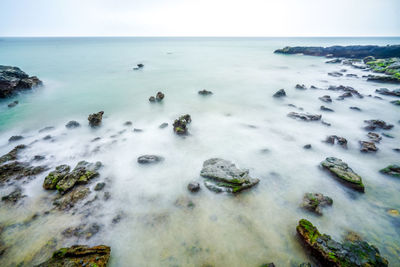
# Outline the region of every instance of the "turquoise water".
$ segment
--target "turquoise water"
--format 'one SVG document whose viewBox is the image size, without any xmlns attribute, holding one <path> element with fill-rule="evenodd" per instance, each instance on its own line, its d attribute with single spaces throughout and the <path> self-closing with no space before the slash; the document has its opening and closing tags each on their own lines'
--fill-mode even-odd
<svg viewBox="0 0 400 267">
<path fill-rule="evenodd" d="M 292 103 L 308 112 L 321 114 L 319 107 L 325 104 L 317 98 L 328 93 L 334 100 L 339 93 L 330 91 L 293 89 L 297 83 L 325 88 L 331 85 L 349 85 L 368 96 L 383 85 L 367 82 L 363 78 L 331 77 L 326 73 L 344 69 L 361 77 L 365 72 L 345 66 L 325 64 L 326 58 L 272 54 L 275 49 L 290 45 L 313 45 L 318 46 L 364 44 L 400 44 L 400 38 L 0 38 L 0 64 L 18 66 L 30 75 L 36 75 L 44 82 L 44 86 L 0 102 L 0 153 L 5 154 L 17 144 L 6 141 L 13 135 L 24 135 L 21 143 L 32 144 L 21 158 L 27 160 L 38 154 L 46 155 L 45 163 L 51 168 L 64 163 L 75 165 L 79 160 L 102 161 L 105 166 L 97 181 L 105 181 L 112 196 L 108 201 L 98 200 L 93 214 L 87 218 L 78 213 L 56 214 L 41 218 L 25 229 L 7 234 L 7 243 L 13 246 L 0 260 L 6 267 L 30 257 L 53 236 L 59 238 L 58 247 L 79 243 L 93 245 L 104 244 L 112 246 L 111 266 L 200 266 L 207 264 L 214 266 L 255 266 L 272 261 L 280 267 L 310 260 L 296 238 L 295 227 L 301 218 L 308 218 L 324 232 L 340 240 L 347 230 L 357 231 L 368 241 L 376 245 L 393 266 L 400 265 L 399 217 L 387 215 L 387 209 L 400 209 L 400 181 L 377 173 L 382 167 L 399 161 L 399 156 L 392 149 L 399 146 L 400 131 L 398 108 L 388 102 L 393 98 L 382 96 L 383 100 L 368 97 L 335 101 L 330 105 L 335 113 L 323 113 L 323 119 L 331 123 L 332 127 L 292 120 L 285 115 L 296 110 L 286 105 Z M 187 193 L 186 184 L 193 180 L 201 181 L 199 174 L 203 161 L 212 157 L 222 157 L 250 170 L 251 175 L 262 180 L 257 187 L 234 197 L 210 192 L 203 186 L 197 195 Z M 22 221 L 37 211 L 50 210 L 52 206 L 48 198 L 55 195 L 41 189 L 46 172 L 28 183 L 20 185 L 28 196 L 18 208 L 0 207 L 0 223 L 12 223 Z M 319 163 L 329 155 L 344 159 L 364 180 L 367 193 L 360 195 L 347 190 L 319 168 Z M 396 125 L 390 132 L 395 138 L 384 138 L 378 146 L 380 151 L 373 155 L 360 153 L 358 141 L 367 140 L 363 120 L 379 118 Z M 315 191 L 333 197 L 334 205 L 319 218 L 299 209 L 303 194 Z M 60 234 L 63 229 L 80 223 L 101 223 L 101 231 L 90 239 L 63 239 Z M 186 138 L 175 137 L 170 126 L 174 119 L 188 112 L 194 120 L 189 128 L 191 135 Z M 145 168 L 135 162 L 141 154 L 159 154 L 166 158 L 162 164 Z M 87 115 L 101 110 L 105 111 L 102 129 L 92 130 L 87 127 Z M 349 150 L 320 142 L 333 133 L 349 140 Z M 166 96 L 162 104 L 149 104 L 148 97 L 162 91 Z M 189 198 L 196 204 L 194 209 L 180 208 L 176 200 Z M 83 126 L 73 131 L 67 130 L 64 125 L 71 120 L 78 120 Z M 270 96 L 283 87 L 289 96 L 283 101 Z M 202 89 L 212 90 L 212 97 L 200 97 L 196 92 Z M 56 129 L 50 133 L 37 133 L 40 128 L 53 125 Z M 120 213 L 124 215 L 120 223 L 113 225 L 110 220 Z M 132 67 L 139 63 L 146 65 L 143 70 L 133 72 Z M 21 102 L 14 108 L 8 108 L 7 104 L 15 99 Z M 47 134 L 54 136 L 54 142 L 40 140 Z M 309 142 L 314 147 L 310 152 L 301 148 Z M 166 130 L 157 128 L 163 121 L 170 124 Z M 351 111 L 349 106 L 359 106 L 363 112 Z M 133 127 L 122 126 L 127 119 L 133 122 Z M 0 188 L 0 196 L 6 193 L 8 188 Z M 97 143 L 90 142 L 95 137 L 103 138 Z M 141 133 L 133 132 L 133 128 L 144 129 Z M 260 153 L 261 149 L 268 149 L 269 153 Z M 384 85 L 391 90 L 399 87 Z M 92 191 L 90 198 L 100 193 Z"/>
</svg>

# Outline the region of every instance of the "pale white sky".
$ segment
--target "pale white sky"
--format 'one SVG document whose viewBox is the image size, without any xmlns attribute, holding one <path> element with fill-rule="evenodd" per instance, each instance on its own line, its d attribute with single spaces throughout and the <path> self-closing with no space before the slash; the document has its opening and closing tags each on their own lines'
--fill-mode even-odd
<svg viewBox="0 0 400 267">
<path fill-rule="evenodd" d="M 0 26 L 0 36 L 400 36 L 400 0 L 168 0 L 24 0 L 0 0 L 1 19 Z"/>
</svg>

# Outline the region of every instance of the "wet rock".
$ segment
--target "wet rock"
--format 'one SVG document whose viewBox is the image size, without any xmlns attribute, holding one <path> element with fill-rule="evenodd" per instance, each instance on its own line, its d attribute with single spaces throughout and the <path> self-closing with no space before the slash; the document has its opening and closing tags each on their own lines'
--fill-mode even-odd
<svg viewBox="0 0 400 267">
<path fill-rule="evenodd" d="M 389 89 L 385 88 L 379 88 L 381 89 L 376 89 L 375 92 L 383 95 L 394 96 L 400 97 L 400 89 L 396 89 L 391 91 Z"/>
<path fill-rule="evenodd" d="M 344 93 L 343 95 L 338 98 L 342 100 L 346 97 L 350 97 L 353 95 L 354 95 L 360 98 L 364 98 L 363 97 L 358 91 L 353 88 L 349 86 L 345 86 L 342 85 L 338 86 L 330 86 L 329 85 L 328 90 L 335 91 L 343 91 Z"/>
<path fill-rule="evenodd" d="M 94 189 L 96 191 L 100 191 L 104 188 L 106 184 L 103 182 L 101 183 L 97 183 Z"/>
<path fill-rule="evenodd" d="M 381 257 L 379 250 L 375 247 L 364 241 L 346 241 L 340 243 L 332 239 L 329 235 L 321 234 L 315 226 L 310 222 L 308 220 L 302 219 L 296 228 L 297 232 L 302 240 L 311 251 L 312 255 L 316 257 L 322 266 L 348 267 L 349 266 L 388 266 L 388 262 L 385 258 Z"/>
<path fill-rule="evenodd" d="M 344 75 L 340 72 L 331 72 L 327 74 L 333 77 L 340 77 Z"/>
<path fill-rule="evenodd" d="M 0 98 L 6 98 L 11 96 L 17 92 L 23 90 L 27 90 L 32 88 L 38 86 L 42 85 L 42 81 L 41 81 L 35 76 L 28 76 L 27 74 L 17 67 L 8 66 L 0 65 Z"/>
<path fill-rule="evenodd" d="M 321 119 L 322 115 L 315 114 L 301 113 L 294 112 L 290 112 L 287 116 L 294 119 L 300 119 L 306 121 L 317 121 Z"/>
<path fill-rule="evenodd" d="M 83 224 L 81 224 L 75 227 L 70 227 L 62 231 L 62 235 L 67 238 L 71 238 L 72 237 L 90 239 L 91 237 L 99 232 L 101 228 L 101 226 L 96 223 L 93 223 L 89 225 Z"/>
<path fill-rule="evenodd" d="M 370 139 L 372 141 L 376 143 L 379 143 L 382 138 L 382 137 L 379 136 L 379 134 L 373 132 L 369 132 L 367 135 Z"/>
<path fill-rule="evenodd" d="M 162 101 L 163 100 L 165 96 L 162 92 L 158 92 L 156 95 L 156 101 Z"/>
<path fill-rule="evenodd" d="M 319 215 L 322 215 L 322 208 L 327 206 L 331 206 L 333 204 L 333 200 L 331 198 L 319 193 L 306 193 L 303 198 L 302 207 L 315 213 Z"/>
<path fill-rule="evenodd" d="M 324 62 L 326 63 L 331 64 L 337 64 L 342 62 L 342 60 L 338 58 L 334 59 Z"/>
<path fill-rule="evenodd" d="M 358 111 L 362 111 L 361 110 L 360 108 L 355 106 L 348 107 L 350 108 L 350 109 Z"/>
<path fill-rule="evenodd" d="M 8 104 L 9 109 L 10 108 L 12 108 L 15 107 L 18 103 L 19 105 L 19 101 L 14 101 Z"/>
<path fill-rule="evenodd" d="M 305 149 L 311 149 L 312 147 L 312 145 L 311 144 L 307 144 L 302 147 Z"/>
<path fill-rule="evenodd" d="M 162 123 L 159 127 L 160 129 L 164 129 L 164 128 L 168 127 L 168 123 Z"/>
<path fill-rule="evenodd" d="M 354 78 L 358 78 L 358 75 L 357 74 L 353 74 L 349 73 L 350 74 L 346 74 L 346 77 Z"/>
<path fill-rule="evenodd" d="M 396 138 L 390 134 L 384 132 L 383 131 L 382 136 L 393 139 L 394 138 Z"/>
<path fill-rule="evenodd" d="M 284 97 L 286 96 L 286 93 L 284 89 L 281 89 L 279 90 L 272 96 L 277 98 Z"/>
<path fill-rule="evenodd" d="M 11 136 L 8 140 L 9 142 L 13 142 L 22 140 L 24 137 L 19 135 L 15 135 L 17 136 Z"/>
<path fill-rule="evenodd" d="M 43 183 L 43 188 L 47 190 L 52 190 L 56 189 L 56 187 L 59 181 L 65 177 L 69 172 L 70 170 L 70 166 L 63 164 L 65 165 L 60 165 L 56 167 L 54 171 L 50 172 L 45 178 L 45 179 Z"/>
<path fill-rule="evenodd" d="M 132 122 L 131 121 L 127 121 L 122 125 L 127 126 L 131 126 L 132 124 Z"/>
<path fill-rule="evenodd" d="M 83 186 L 79 186 L 74 188 L 65 194 L 58 197 L 53 203 L 59 210 L 61 210 L 65 211 L 71 209 L 79 201 L 84 199 L 89 195 L 90 191 L 89 189 Z"/>
<path fill-rule="evenodd" d="M 331 103 L 332 101 L 331 97 L 329 95 L 325 95 L 321 97 L 319 97 L 320 100 L 327 103 Z"/>
<path fill-rule="evenodd" d="M 381 173 L 395 177 L 400 177 L 400 165 L 394 164 L 388 166 L 387 167 L 380 170 Z"/>
<path fill-rule="evenodd" d="M 52 126 L 49 126 L 45 127 L 39 130 L 39 133 L 51 131 L 55 129 L 56 128 Z"/>
<path fill-rule="evenodd" d="M 8 153 L 0 157 L 0 164 L 9 161 L 18 159 L 17 158 L 17 156 L 18 152 L 22 150 L 27 148 L 27 146 L 22 144 L 15 147 Z"/>
<path fill-rule="evenodd" d="M 101 125 L 102 119 L 104 112 L 105 111 L 100 111 L 100 112 L 92 114 L 90 114 L 88 118 L 89 124 L 92 127 L 97 127 Z"/>
<path fill-rule="evenodd" d="M 400 100 L 396 100 L 389 102 L 392 103 L 392 104 L 400 106 Z"/>
<path fill-rule="evenodd" d="M 372 131 L 376 129 L 380 129 L 389 130 L 393 128 L 394 126 L 391 124 L 387 124 L 385 121 L 381 120 L 365 120 L 364 122 L 368 124 L 368 125 L 363 128 L 370 131 Z"/>
<path fill-rule="evenodd" d="M 71 120 L 73 121 L 70 121 L 64 126 L 68 129 L 72 129 L 80 127 L 80 126 L 79 122 L 75 121 Z"/>
<path fill-rule="evenodd" d="M 305 90 L 308 88 L 303 84 L 299 85 L 301 84 L 297 84 L 295 87 L 296 89 Z"/>
<path fill-rule="evenodd" d="M 149 99 L 150 102 L 155 102 L 156 100 L 154 96 L 150 96 Z"/>
<path fill-rule="evenodd" d="M 15 161 L 13 162 L 4 164 L 0 166 L 0 185 L 13 179 L 19 180 L 23 178 L 30 178 L 43 172 L 47 169 L 45 166 L 30 166 L 28 163 Z"/>
<path fill-rule="evenodd" d="M 37 161 L 41 161 L 45 159 L 45 156 L 41 155 L 35 155 L 32 160 Z"/>
<path fill-rule="evenodd" d="M 185 135 L 188 133 L 187 124 L 191 123 L 191 118 L 189 114 L 185 114 L 187 115 L 184 115 L 175 120 L 173 124 L 173 129 L 176 134 L 181 135 Z"/>
<path fill-rule="evenodd" d="M 213 191 L 218 192 L 223 192 L 236 193 L 240 192 L 245 189 L 250 188 L 259 183 L 259 179 L 253 178 L 249 176 L 249 170 L 243 170 L 239 169 L 231 162 L 223 159 L 217 158 L 214 158 L 207 160 L 203 163 L 203 167 L 200 173 L 202 177 L 206 178 L 204 183 L 207 188 Z"/>
<path fill-rule="evenodd" d="M 62 248 L 54 252 L 52 257 L 46 261 L 36 266 L 39 267 L 56 267 L 77 266 L 106 267 L 109 260 L 111 251 L 110 247 L 102 245 L 91 247 L 86 246 L 82 245 L 77 245 L 69 248 Z"/>
<path fill-rule="evenodd" d="M 400 84 L 400 78 L 398 78 L 394 76 L 390 76 L 372 75 L 368 75 L 367 81 L 379 82 L 383 83 L 387 83 Z"/>
<path fill-rule="evenodd" d="M 325 161 L 321 162 L 321 166 L 326 169 L 331 173 L 340 181 L 347 186 L 361 192 L 364 192 L 365 190 L 364 186 L 362 182 L 362 178 L 357 174 L 344 162 L 340 159 L 333 157 L 328 157 Z"/>
<path fill-rule="evenodd" d="M 347 148 L 347 140 L 346 138 L 334 135 L 331 135 L 326 138 L 325 142 L 333 145 L 334 143 L 335 145 L 335 141 L 344 148 Z"/>
<path fill-rule="evenodd" d="M 324 106 L 322 106 L 321 105 L 320 110 L 330 112 L 334 112 L 334 110 Z"/>
<path fill-rule="evenodd" d="M 197 182 L 193 182 L 189 183 L 187 187 L 190 192 L 198 192 L 200 189 L 200 184 Z"/>
<path fill-rule="evenodd" d="M 145 155 L 138 157 L 137 162 L 141 164 L 152 164 L 160 162 L 164 160 L 164 158 L 160 156 L 156 155 Z"/>
<path fill-rule="evenodd" d="M 20 188 L 18 188 L 9 194 L 2 197 L 1 200 L 7 203 L 15 204 L 22 198 L 27 196 L 23 195 L 22 194 L 22 189 Z"/>
<path fill-rule="evenodd" d="M 198 94 L 203 95 L 209 95 L 214 94 L 212 92 L 204 89 L 202 91 L 201 89 L 198 93 Z"/>
</svg>

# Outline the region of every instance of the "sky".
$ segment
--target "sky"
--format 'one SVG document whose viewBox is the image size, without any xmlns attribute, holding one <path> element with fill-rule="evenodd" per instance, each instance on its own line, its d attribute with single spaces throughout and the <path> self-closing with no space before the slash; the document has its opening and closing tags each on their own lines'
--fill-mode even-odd
<svg viewBox="0 0 400 267">
<path fill-rule="evenodd" d="M 33 0 L 0 0 L 0 36 L 278 36 L 400 36 L 400 0 L 167 0 Z"/>
</svg>

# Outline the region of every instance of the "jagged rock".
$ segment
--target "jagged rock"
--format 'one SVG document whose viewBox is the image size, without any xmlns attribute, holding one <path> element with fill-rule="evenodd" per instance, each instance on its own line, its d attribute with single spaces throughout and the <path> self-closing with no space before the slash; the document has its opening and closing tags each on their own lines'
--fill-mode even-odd
<svg viewBox="0 0 400 267">
<path fill-rule="evenodd" d="M 334 112 L 334 110 L 324 106 L 321 106 L 320 109 L 321 110 L 323 111 Z"/>
<path fill-rule="evenodd" d="M 362 178 L 357 174 L 344 162 L 340 159 L 333 157 L 328 157 L 325 161 L 321 162 L 321 166 L 328 170 L 329 171 L 337 178 L 346 185 L 358 191 L 362 192 L 366 191 L 362 182 Z"/>
<path fill-rule="evenodd" d="M 30 178 L 46 170 L 46 166 L 30 166 L 28 163 L 15 161 L 10 163 L 4 164 L 0 166 L 0 185 L 12 179 L 21 180 L 19 179 L 26 178 Z"/>
<path fill-rule="evenodd" d="M 175 120 L 173 124 L 173 129 L 176 134 L 180 135 L 184 135 L 188 133 L 187 124 L 191 123 L 191 118 L 189 114 L 185 114 L 187 115 L 184 115 Z"/>
<path fill-rule="evenodd" d="M 102 121 L 102 117 L 104 113 L 104 111 L 100 111 L 100 112 L 92 114 L 90 114 L 88 118 L 89 124 L 92 127 L 96 127 L 100 126 L 100 125 Z"/>
<path fill-rule="evenodd" d="M 333 77 L 340 77 L 344 75 L 340 72 L 331 72 L 327 74 Z"/>
<path fill-rule="evenodd" d="M 203 95 L 209 95 L 214 94 L 212 92 L 204 89 L 202 91 L 201 89 L 198 93 L 198 94 Z"/>
<path fill-rule="evenodd" d="M 331 97 L 329 95 L 325 95 L 321 97 L 319 97 L 320 100 L 327 103 L 331 103 L 332 101 Z"/>
<path fill-rule="evenodd" d="M 15 147 L 8 153 L 0 157 L 0 164 L 8 161 L 15 160 L 17 159 L 17 155 L 19 151 L 25 149 L 26 147 L 27 146 L 22 144 Z"/>
<path fill-rule="evenodd" d="M 355 95 L 359 97 L 359 98 L 363 98 L 363 97 L 358 91 L 353 88 L 349 86 L 345 86 L 342 85 L 338 86 L 330 86 L 329 85 L 328 90 L 335 91 L 342 91 L 346 93 L 339 97 L 339 99 L 344 99 L 344 97 L 352 97 L 350 96 Z"/>
<path fill-rule="evenodd" d="M 89 225 L 83 224 L 81 224 L 75 227 L 70 227 L 62 231 L 62 235 L 67 238 L 75 237 L 80 238 L 84 237 L 85 239 L 89 239 L 100 231 L 101 227 L 98 223 L 93 223 Z"/>
<path fill-rule="evenodd" d="M 302 147 L 305 149 L 311 149 L 312 147 L 312 145 L 311 144 L 307 144 Z"/>
<path fill-rule="evenodd" d="M 340 63 L 343 61 L 341 59 L 338 58 L 334 59 L 324 62 L 330 64 L 335 64 Z"/>
<path fill-rule="evenodd" d="M 7 203 L 15 204 L 22 198 L 27 196 L 23 195 L 22 194 L 22 189 L 20 188 L 16 188 L 14 191 L 7 195 L 2 197 L 1 200 Z"/>
<path fill-rule="evenodd" d="M 82 245 L 78 245 L 68 248 L 62 248 L 54 252 L 52 257 L 48 260 L 36 266 L 37 267 L 76 267 L 80 266 L 101 267 L 106 267 L 109 260 L 111 251 L 110 247 L 102 245 L 91 247 L 86 246 Z"/>
<path fill-rule="evenodd" d="M 200 184 L 197 182 L 193 182 L 189 183 L 187 187 L 190 192 L 198 192 L 200 189 Z"/>
<path fill-rule="evenodd" d="M 379 136 L 379 134 L 372 132 L 370 132 L 366 135 L 374 142 L 379 143 L 382 138 L 382 137 Z"/>
<path fill-rule="evenodd" d="M 286 93 L 284 89 L 281 89 L 279 90 L 272 96 L 277 98 L 284 97 L 286 96 Z"/>
<path fill-rule="evenodd" d="M 43 188 L 47 190 L 52 190 L 56 189 L 56 187 L 59 181 L 65 177 L 69 172 L 70 170 L 70 166 L 64 164 L 56 167 L 54 171 L 50 172 L 45 178 L 44 182 L 43 183 Z"/>
<path fill-rule="evenodd" d="M 150 96 L 152 97 L 149 97 L 149 101 L 151 102 L 155 102 L 156 100 L 154 96 Z"/>
<path fill-rule="evenodd" d="M 41 81 L 35 76 L 29 77 L 27 74 L 17 67 L 8 66 L 0 65 L 0 98 L 6 98 L 11 96 L 15 93 L 22 90 L 27 90 L 32 88 L 36 86 L 42 85 L 42 81 Z"/>
<path fill-rule="evenodd" d="M 361 111 L 361 109 L 360 108 L 355 106 L 350 106 L 352 107 L 348 107 L 353 110 Z"/>
<path fill-rule="evenodd" d="M 71 129 L 80 127 L 80 126 L 79 122 L 75 121 L 71 120 L 73 121 L 69 121 L 65 126 L 67 129 Z"/>
<path fill-rule="evenodd" d="M 389 130 L 393 128 L 394 126 L 391 124 L 387 124 L 385 121 L 381 120 L 365 120 L 364 122 L 368 124 L 364 129 L 371 131 L 372 131 L 378 128 L 381 129 Z"/>
<path fill-rule="evenodd" d="M 165 96 L 162 92 L 158 92 L 156 95 L 156 101 L 162 101 L 163 100 Z"/>
<path fill-rule="evenodd" d="M 380 170 L 381 173 L 392 176 L 396 177 L 400 177 L 400 165 L 395 164 L 391 164 L 393 165 L 390 165 L 385 168 Z"/>
<path fill-rule="evenodd" d="M 158 127 L 161 129 L 168 127 L 168 123 L 163 123 Z"/>
<path fill-rule="evenodd" d="M 362 152 L 375 152 L 379 149 L 375 146 L 374 142 L 361 141 L 359 142 L 361 147 L 360 150 Z"/>
<path fill-rule="evenodd" d="M 206 179 L 204 183 L 207 188 L 213 191 L 218 192 L 222 192 L 237 193 L 245 189 L 252 187 L 258 183 L 260 179 L 253 178 L 249 176 L 249 170 L 244 170 L 238 169 L 232 162 L 218 158 L 214 158 L 207 160 L 203 163 L 203 167 L 200 173 L 200 175 Z"/>
<path fill-rule="evenodd" d="M 8 140 L 9 142 L 13 142 L 22 140 L 24 137 L 19 135 L 15 135 L 17 136 L 11 136 Z"/>
<path fill-rule="evenodd" d="M 15 107 L 18 103 L 19 105 L 19 101 L 14 101 L 8 104 L 9 109 L 10 108 L 12 108 Z"/>
<path fill-rule="evenodd" d="M 106 184 L 103 182 L 99 183 L 97 183 L 94 189 L 96 191 L 100 191 L 104 188 Z"/>
<path fill-rule="evenodd" d="M 301 84 L 297 84 L 295 87 L 296 89 L 305 90 L 308 88 L 303 84 L 299 85 Z"/>
<path fill-rule="evenodd" d="M 333 204 L 333 200 L 331 198 L 319 193 L 306 193 L 303 198 L 302 207 L 313 212 L 314 212 L 319 215 L 322 215 L 322 208 L 326 206 L 330 206 Z"/>
<path fill-rule="evenodd" d="M 73 207 L 79 201 L 84 199 L 89 195 L 90 191 L 89 189 L 83 186 L 77 186 L 65 194 L 58 197 L 53 203 L 59 210 L 64 210 L 64 211 L 68 210 Z"/>
<path fill-rule="evenodd" d="M 137 162 L 141 164 L 151 164 L 160 162 L 164 160 L 164 158 L 160 156 L 154 155 L 145 155 L 138 157 Z"/>
<path fill-rule="evenodd" d="M 335 145 L 335 140 L 336 140 L 338 144 L 342 146 L 343 148 L 347 148 L 347 140 L 346 138 L 334 135 L 331 135 L 326 138 L 325 142 L 333 145 L 334 143 Z"/>
<path fill-rule="evenodd" d="M 376 89 L 375 92 L 383 95 L 394 96 L 400 97 L 400 89 L 396 89 L 391 91 L 389 89 L 385 88 L 379 88 L 381 89 Z"/>
<path fill-rule="evenodd" d="M 322 115 L 315 114 L 300 113 L 294 112 L 290 112 L 288 115 L 288 117 L 292 118 L 297 119 L 297 118 L 305 121 L 317 121 L 321 119 Z"/>
</svg>

